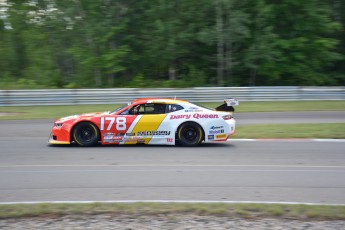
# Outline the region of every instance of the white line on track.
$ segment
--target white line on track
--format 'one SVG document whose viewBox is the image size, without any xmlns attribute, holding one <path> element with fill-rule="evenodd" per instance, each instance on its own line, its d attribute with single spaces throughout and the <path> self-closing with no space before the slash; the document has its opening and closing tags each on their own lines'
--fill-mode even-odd
<svg viewBox="0 0 345 230">
<path fill-rule="evenodd" d="M 105 165 L 99 164 L 101 165 L 0 165 L 0 168 L 11 168 L 32 167 L 59 167 L 63 168 L 72 167 L 106 167 L 110 168 L 111 167 L 115 168 L 132 167 L 187 167 L 189 168 L 192 167 L 198 168 L 199 167 L 237 167 L 235 168 L 242 167 L 257 167 L 261 168 L 265 167 L 280 168 L 345 168 L 345 165 L 219 165 L 211 165 L 213 164 L 208 165 L 204 165 L 176 164 L 134 164 L 112 165 Z"/>
<path fill-rule="evenodd" d="M 231 142 L 329 142 L 334 143 L 332 142 L 341 143 L 345 143 L 345 139 L 317 139 L 299 138 L 261 138 L 257 139 L 229 139 L 226 141 Z"/>
<path fill-rule="evenodd" d="M 298 205 L 318 205 L 341 206 L 345 206 L 345 204 L 318 203 L 295 202 L 286 202 L 264 201 L 227 201 L 207 200 L 108 200 L 104 201 L 33 201 L 11 202 L 0 202 L 0 205 L 5 205 L 28 204 L 82 204 L 105 203 L 114 203 L 112 204 L 121 203 L 131 204 L 136 203 L 194 203 L 215 204 L 221 203 L 224 204 L 275 204 Z"/>
<path fill-rule="evenodd" d="M 313 141 L 318 142 L 345 142 L 345 139 L 313 139 Z"/>
</svg>

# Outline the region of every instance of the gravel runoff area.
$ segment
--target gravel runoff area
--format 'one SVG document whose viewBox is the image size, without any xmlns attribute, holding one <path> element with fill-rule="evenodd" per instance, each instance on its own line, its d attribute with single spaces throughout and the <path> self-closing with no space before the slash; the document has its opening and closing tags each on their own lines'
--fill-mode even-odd
<svg viewBox="0 0 345 230">
<path fill-rule="evenodd" d="M 297 230 L 301 229 L 324 230 L 341 230 L 345 229 L 345 220 L 314 220 L 310 221 L 306 220 L 299 220 L 267 218 L 255 218 L 247 219 L 235 217 L 203 216 L 198 216 L 189 214 L 185 215 L 181 214 L 171 215 L 143 216 L 133 215 L 113 215 L 104 214 L 100 215 L 70 215 L 59 217 L 47 217 L 0 219 L 0 229 L 5 230 L 37 229 L 54 230 L 58 229 L 71 230 L 92 229 L 137 230 L 194 230 L 199 229 L 217 230 L 228 229 L 245 230 L 250 229 L 261 230 L 266 229 L 275 230 L 292 229 Z"/>
</svg>

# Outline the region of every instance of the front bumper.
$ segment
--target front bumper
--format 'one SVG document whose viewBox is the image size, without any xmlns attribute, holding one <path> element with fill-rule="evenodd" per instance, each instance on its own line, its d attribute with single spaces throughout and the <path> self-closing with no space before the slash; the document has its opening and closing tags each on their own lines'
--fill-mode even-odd
<svg viewBox="0 0 345 230">
<path fill-rule="evenodd" d="M 57 137 L 51 133 L 49 138 L 48 141 L 49 144 L 63 144 L 61 145 L 66 144 L 66 145 L 70 144 L 70 141 L 67 141 L 57 140 Z"/>
</svg>

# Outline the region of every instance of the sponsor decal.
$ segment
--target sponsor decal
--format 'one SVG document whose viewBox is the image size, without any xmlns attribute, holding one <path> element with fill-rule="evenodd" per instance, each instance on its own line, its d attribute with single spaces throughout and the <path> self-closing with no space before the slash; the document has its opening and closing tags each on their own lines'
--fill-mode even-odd
<svg viewBox="0 0 345 230">
<path fill-rule="evenodd" d="M 226 134 L 220 134 L 215 136 L 217 137 L 215 138 L 222 139 L 226 138 Z"/>
<path fill-rule="evenodd" d="M 185 112 L 203 112 L 203 110 L 197 109 L 188 109 L 190 110 L 185 110 Z"/>
<path fill-rule="evenodd" d="M 224 100 L 227 104 L 227 106 L 234 106 L 239 105 L 239 104 L 238 100 L 231 98 L 230 99 L 226 99 Z"/>
<path fill-rule="evenodd" d="M 105 134 L 104 135 L 104 139 L 110 139 L 116 135 L 113 133 L 107 133 Z"/>
<path fill-rule="evenodd" d="M 137 134 L 137 136 L 157 136 L 170 135 L 170 131 L 139 131 Z"/>
<path fill-rule="evenodd" d="M 210 129 L 209 134 L 217 134 L 224 133 L 224 132 L 223 128 L 222 130 L 211 130 Z"/>
<path fill-rule="evenodd" d="M 197 113 L 193 115 L 193 118 L 198 119 L 214 119 L 219 118 L 218 114 L 199 114 Z"/>
<path fill-rule="evenodd" d="M 112 133 L 105 133 L 104 136 L 104 138 L 111 139 L 122 139 L 125 134 L 126 133 L 116 133 L 118 134 Z"/>
<path fill-rule="evenodd" d="M 111 140 L 107 139 L 103 141 L 105 142 L 103 143 L 118 143 L 122 141 L 123 140 Z"/>
<path fill-rule="evenodd" d="M 190 119 L 191 118 L 191 114 L 184 114 L 182 115 L 170 115 L 170 120 L 177 119 Z"/>
<path fill-rule="evenodd" d="M 145 139 L 137 139 L 137 143 L 141 144 L 139 143 L 145 143 Z"/>
<path fill-rule="evenodd" d="M 213 126 L 209 129 L 213 130 L 216 129 L 221 129 L 225 127 L 223 126 Z"/>
<path fill-rule="evenodd" d="M 167 138 L 167 142 L 170 143 L 174 142 L 173 141 L 173 138 Z"/>
<path fill-rule="evenodd" d="M 135 136 L 135 133 L 127 133 L 124 135 L 129 136 Z"/>
<path fill-rule="evenodd" d="M 120 134 L 116 135 L 113 133 L 106 133 L 108 134 L 104 134 L 104 142 L 108 143 L 121 142 L 123 140 L 123 136 Z"/>
<path fill-rule="evenodd" d="M 125 143 L 138 143 L 136 142 L 140 139 L 138 137 L 132 136 L 128 136 L 130 137 L 125 137 L 124 139 Z"/>
<path fill-rule="evenodd" d="M 219 118 L 218 114 L 201 114 L 197 113 L 192 115 L 191 114 L 175 115 L 170 115 L 170 120 L 177 119 L 190 119 L 192 117 L 196 119 L 215 119 Z M 193 112 L 195 112 L 194 110 Z"/>
<path fill-rule="evenodd" d="M 208 135 L 208 139 L 210 140 L 214 140 L 214 135 Z"/>
</svg>

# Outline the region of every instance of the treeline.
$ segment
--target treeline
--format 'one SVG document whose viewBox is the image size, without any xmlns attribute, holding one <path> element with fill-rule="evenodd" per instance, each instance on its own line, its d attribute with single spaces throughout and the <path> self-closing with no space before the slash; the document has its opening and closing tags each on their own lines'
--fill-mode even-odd
<svg viewBox="0 0 345 230">
<path fill-rule="evenodd" d="M 345 85 L 345 1 L 340 0 L 144 0 L 1 0 L 0 5 L 0 88 L 38 88 L 42 87 L 59 88 L 104 87 L 181 87 L 204 86 L 224 86 L 327 85 Z"/>
</svg>

